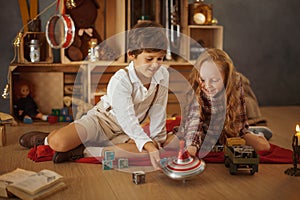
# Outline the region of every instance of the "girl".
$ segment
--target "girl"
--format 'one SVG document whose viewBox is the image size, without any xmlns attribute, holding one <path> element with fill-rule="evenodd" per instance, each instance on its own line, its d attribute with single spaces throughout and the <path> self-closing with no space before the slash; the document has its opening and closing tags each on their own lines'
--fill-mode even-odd
<svg viewBox="0 0 300 200">
<path fill-rule="evenodd" d="M 251 145 L 256 151 L 265 150 L 269 150 L 270 146 L 265 137 L 261 135 L 255 134 L 248 130 L 248 125 L 246 115 L 245 101 L 241 77 L 236 71 L 232 61 L 228 55 L 223 51 L 219 49 L 206 49 L 199 57 L 190 75 L 190 83 L 193 89 L 194 99 L 193 103 L 185 109 L 185 115 L 186 117 L 182 124 L 180 132 L 184 134 L 188 151 L 193 157 L 200 149 L 205 152 L 209 151 L 216 142 L 224 144 L 226 138 L 239 136 L 245 139 L 247 145 Z"/>
</svg>

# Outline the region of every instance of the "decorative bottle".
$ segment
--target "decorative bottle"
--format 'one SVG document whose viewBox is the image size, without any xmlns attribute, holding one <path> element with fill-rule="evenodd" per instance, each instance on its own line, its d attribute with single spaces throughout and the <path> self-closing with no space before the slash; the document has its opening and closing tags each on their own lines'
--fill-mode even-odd
<svg viewBox="0 0 300 200">
<path fill-rule="evenodd" d="M 95 38 L 91 38 L 89 42 L 89 46 L 88 57 L 89 61 L 92 61 L 93 62 L 98 60 L 99 58 L 98 53 L 96 49 L 97 43 L 97 39 Z"/>
</svg>

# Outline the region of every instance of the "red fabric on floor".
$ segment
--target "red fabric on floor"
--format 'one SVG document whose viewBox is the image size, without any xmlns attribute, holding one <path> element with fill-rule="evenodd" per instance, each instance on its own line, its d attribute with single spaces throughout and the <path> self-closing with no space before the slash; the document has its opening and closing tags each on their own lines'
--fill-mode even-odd
<svg viewBox="0 0 300 200">
<path fill-rule="evenodd" d="M 293 151 L 278 146 L 270 143 L 271 147 L 269 151 L 262 151 L 258 152 L 260 156 L 260 163 L 282 163 L 280 164 L 287 163 L 293 163 L 292 157 L 293 153 Z M 298 163 L 300 161 L 299 159 Z"/>
<path fill-rule="evenodd" d="M 271 147 L 269 151 L 262 151 L 257 153 L 260 155 L 260 163 L 293 163 L 292 158 L 293 151 L 283 148 L 270 143 Z M 52 160 L 54 152 L 49 146 L 41 145 L 30 149 L 27 157 L 36 162 L 48 161 Z M 205 162 L 210 163 L 220 163 L 224 162 L 224 152 L 211 152 L 202 158 Z M 180 125 L 181 117 L 173 117 L 166 120 L 166 126 L 167 132 L 173 131 L 173 128 Z M 128 158 L 129 165 L 151 165 L 150 161 L 148 157 L 142 158 Z M 82 163 L 102 163 L 102 157 L 96 158 L 90 157 L 88 158 L 82 158 L 74 162 Z M 178 150 L 166 149 L 161 153 L 161 158 L 164 158 L 172 156 L 177 156 Z M 145 132 L 149 133 L 149 123 L 143 126 Z"/>
<path fill-rule="evenodd" d="M 36 146 L 30 149 L 27 157 L 36 162 L 40 162 L 52 160 L 53 154 L 54 156 L 54 151 L 47 145 L 38 145 L 40 146 Z"/>
<path fill-rule="evenodd" d="M 260 163 L 275 163 L 282 164 L 286 163 L 288 164 L 293 163 L 292 158 L 293 151 L 283 148 L 270 143 L 271 147 L 269 151 L 261 151 L 257 153 L 260 155 Z M 36 162 L 51 161 L 54 152 L 49 146 L 45 145 L 41 145 L 30 149 L 27 157 Z M 224 163 L 224 152 L 211 152 L 203 158 L 202 158 L 205 162 L 210 163 Z M 133 166 L 136 165 L 151 165 L 150 161 L 148 157 L 141 158 L 128 158 L 129 164 Z M 79 163 L 102 163 L 102 157 L 88 157 L 86 158 L 81 158 L 75 161 Z M 173 156 L 177 156 L 177 150 L 171 149 L 167 149 L 161 153 L 161 158 L 165 158 Z"/>
</svg>

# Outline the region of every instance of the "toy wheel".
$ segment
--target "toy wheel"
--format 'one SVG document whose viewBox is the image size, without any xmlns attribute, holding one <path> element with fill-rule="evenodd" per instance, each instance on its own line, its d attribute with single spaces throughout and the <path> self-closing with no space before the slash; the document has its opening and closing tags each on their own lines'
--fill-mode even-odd
<svg viewBox="0 0 300 200">
<path fill-rule="evenodd" d="M 252 175 L 256 172 L 258 172 L 258 165 L 252 165 L 251 167 L 252 169 L 250 171 L 251 176 Z"/>
<path fill-rule="evenodd" d="M 231 175 L 235 175 L 237 172 L 237 165 L 234 165 L 231 161 L 229 171 Z"/>
<path fill-rule="evenodd" d="M 230 161 L 229 157 L 225 156 L 225 158 L 224 163 L 227 168 L 230 167 Z"/>
<path fill-rule="evenodd" d="M 252 170 L 254 171 L 255 172 L 253 173 L 258 172 L 258 164 L 252 166 Z"/>
</svg>

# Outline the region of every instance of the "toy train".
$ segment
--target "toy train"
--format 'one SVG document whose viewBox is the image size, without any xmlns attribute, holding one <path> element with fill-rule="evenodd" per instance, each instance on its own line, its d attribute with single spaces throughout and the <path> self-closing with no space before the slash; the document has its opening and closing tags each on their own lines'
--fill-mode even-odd
<svg viewBox="0 0 300 200">
<path fill-rule="evenodd" d="M 238 173 L 238 171 L 249 171 L 252 176 L 255 172 L 258 172 L 259 156 L 255 151 L 253 147 L 245 144 L 245 140 L 239 137 L 234 137 L 236 138 L 227 138 L 226 144 L 224 147 L 224 158 L 225 166 L 230 169 L 229 170 L 230 174 L 234 175 Z"/>
</svg>

